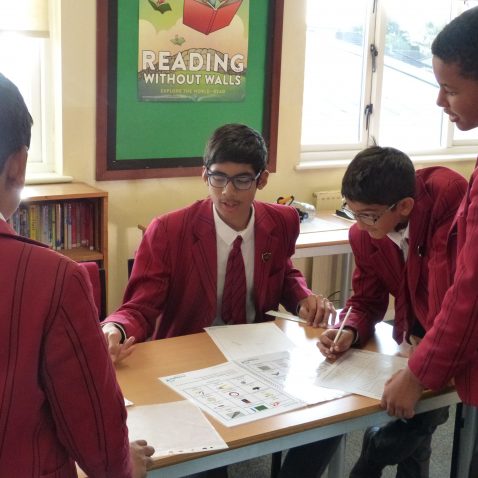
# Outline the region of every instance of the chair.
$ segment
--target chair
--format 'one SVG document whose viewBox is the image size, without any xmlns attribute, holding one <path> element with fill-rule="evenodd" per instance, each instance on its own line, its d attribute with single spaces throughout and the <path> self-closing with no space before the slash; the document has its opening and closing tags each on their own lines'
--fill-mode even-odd
<svg viewBox="0 0 478 478">
<path fill-rule="evenodd" d="M 99 265 L 95 262 L 83 262 L 78 264 L 83 267 L 88 274 L 92 286 L 94 299 L 98 312 L 98 317 L 99 321 L 105 320 L 106 316 L 106 281 L 105 270 L 99 267 Z"/>
</svg>

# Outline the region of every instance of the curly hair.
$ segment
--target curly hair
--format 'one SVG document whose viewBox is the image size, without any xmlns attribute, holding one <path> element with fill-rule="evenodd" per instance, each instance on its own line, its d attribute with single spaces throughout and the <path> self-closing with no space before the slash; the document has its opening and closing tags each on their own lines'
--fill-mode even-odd
<svg viewBox="0 0 478 478">
<path fill-rule="evenodd" d="M 459 66 L 461 75 L 465 78 L 478 80 L 478 7 L 474 7 L 466 11 L 457 17 L 445 26 L 433 41 L 431 49 L 433 55 L 439 58 L 446 64 L 455 63 Z"/>
</svg>

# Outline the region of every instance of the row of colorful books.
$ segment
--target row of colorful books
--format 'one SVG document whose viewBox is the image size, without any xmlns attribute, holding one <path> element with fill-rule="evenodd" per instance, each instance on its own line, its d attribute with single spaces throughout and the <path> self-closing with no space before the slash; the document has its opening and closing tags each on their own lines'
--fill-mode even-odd
<svg viewBox="0 0 478 478">
<path fill-rule="evenodd" d="M 46 203 L 21 205 L 10 219 L 9 222 L 19 235 L 30 238 L 48 245 L 52 248 L 58 250 L 68 250 L 81 247 L 91 250 L 99 250 L 99 218 L 98 203 L 94 201 L 83 200 L 79 201 L 50 202 Z"/>
</svg>

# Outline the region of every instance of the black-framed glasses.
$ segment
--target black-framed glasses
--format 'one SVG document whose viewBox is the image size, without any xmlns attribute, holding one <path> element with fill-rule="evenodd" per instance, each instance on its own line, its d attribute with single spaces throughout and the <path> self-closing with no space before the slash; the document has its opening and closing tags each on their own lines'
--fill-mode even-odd
<svg viewBox="0 0 478 478">
<path fill-rule="evenodd" d="M 248 174 L 241 174 L 233 176 L 229 176 L 223 173 L 207 170 L 207 176 L 209 184 L 213 187 L 224 189 L 230 181 L 237 190 L 249 190 L 254 182 L 258 179 L 262 172 L 263 171 L 259 171 L 256 176 L 252 176 Z"/>
<path fill-rule="evenodd" d="M 346 202 L 343 202 L 342 210 L 351 218 L 361 222 L 364 224 L 372 226 L 376 224 L 383 215 L 390 210 L 392 210 L 396 206 L 398 202 L 395 203 L 386 208 L 385 210 L 378 214 L 372 213 L 355 213 L 346 207 Z"/>
</svg>

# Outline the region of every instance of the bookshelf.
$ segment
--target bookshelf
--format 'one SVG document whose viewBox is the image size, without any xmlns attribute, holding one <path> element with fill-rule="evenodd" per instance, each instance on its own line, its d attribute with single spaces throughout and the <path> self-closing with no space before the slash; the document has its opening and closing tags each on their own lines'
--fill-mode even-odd
<svg viewBox="0 0 478 478">
<path fill-rule="evenodd" d="M 94 261 L 107 271 L 108 261 L 108 237 L 107 233 L 108 193 L 81 182 L 66 183 L 25 186 L 19 208 L 9 221 L 18 233 L 45 243 L 49 244 L 52 248 L 78 262 Z"/>
</svg>

